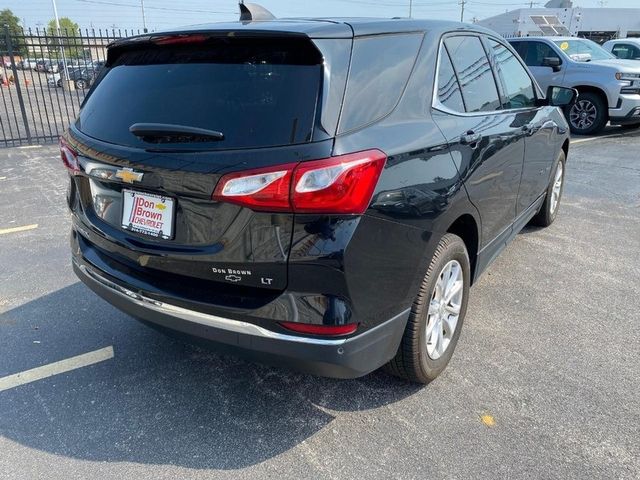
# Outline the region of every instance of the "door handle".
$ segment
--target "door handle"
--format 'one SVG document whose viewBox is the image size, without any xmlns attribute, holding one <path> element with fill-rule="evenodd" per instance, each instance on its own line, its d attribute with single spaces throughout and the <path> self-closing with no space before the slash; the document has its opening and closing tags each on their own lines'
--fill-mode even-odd
<svg viewBox="0 0 640 480">
<path fill-rule="evenodd" d="M 522 127 L 522 131 L 528 136 L 532 136 L 540 130 L 541 126 L 540 124 L 530 124 Z"/>
<path fill-rule="evenodd" d="M 465 134 L 461 135 L 460 140 L 461 145 L 468 145 L 473 148 L 477 148 L 478 144 L 482 138 L 482 134 L 476 133 L 472 130 L 468 130 Z"/>
</svg>

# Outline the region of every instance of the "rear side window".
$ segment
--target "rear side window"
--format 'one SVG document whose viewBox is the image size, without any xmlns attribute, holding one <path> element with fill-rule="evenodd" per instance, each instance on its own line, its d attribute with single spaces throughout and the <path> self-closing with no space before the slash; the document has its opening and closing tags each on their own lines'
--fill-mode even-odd
<svg viewBox="0 0 640 480">
<path fill-rule="evenodd" d="M 461 87 L 463 97 L 467 112 L 493 111 L 500 109 L 501 105 L 489 60 L 479 38 L 475 36 L 458 36 L 445 38 L 445 44 L 450 56 Z"/>
<path fill-rule="evenodd" d="M 535 106 L 536 98 L 532 81 L 525 69 L 517 58 L 503 45 L 493 40 L 489 39 L 489 44 L 493 51 L 498 74 L 502 84 L 504 92 L 504 108 L 509 109 L 526 108 Z"/>
<path fill-rule="evenodd" d="M 130 133 L 128 128 L 135 123 L 158 123 L 196 127 L 222 132 L 225 140 L 200 142 L 192 145 L 210 149 L 243 148 L 297 144 L 311 142 L 322 75 L 322 56 L 308 39 L 228 38 L 206 38 L 198 42 L 157 45 L 151 44 L 125 49 L 118 55 L 114 52 L 95 89 L 87 99 L 81 111 L 76 125 L 83 133 L 107 142 L 136 147 L 150 147 L 148 143 Z M 170 144 L 179 140 L 168 138 L 165 142 Z"/>
<path fill-rule="evenodd" d="M 354 42 L 352 59 L 343 109 L 340 121 L 339 133 L 347 132 L 361 127 L 380 119 L 390 113 L 399 101 L 409 78 L 423 38 L 423 34 L 396 34 L 357 38 Z"/>
<path fill-rule="evenodd" d="M 437 87 L 437 93 L 439 102 L 444 106 L 453 111 L 458 112 L 464 112 L 465 108 L 461 93 L 459 84 L 449 57 L 445 47 L 441 46 L 439 54 L 439 61 Z"/>
</svg>

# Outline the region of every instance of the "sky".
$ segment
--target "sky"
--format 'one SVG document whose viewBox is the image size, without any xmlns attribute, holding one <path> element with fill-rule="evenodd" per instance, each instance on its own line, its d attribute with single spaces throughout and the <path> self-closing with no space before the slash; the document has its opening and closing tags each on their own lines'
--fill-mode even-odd
<svg viewBox="0 0 640 480">
<path fill-rule="evenodd" d="M 342 16 L 405 17 L 409 15 L 409 0 L 253 0 L 269 9 L 278 17 L 315 16 Z M 238 20 L 237 0 L 143 0 L 147 25 L 150 31 L 166 29 L 171 27 L 220 21 Z M 56 0 L 59 17 L 69 17 L 83 28 L 102 28 L 141 29 L 143 25 L 142 17 L 141 0 Z M 0 0 L 0 9 L 9 8 L 21 19 L 22 26 L 29 28 L 44 27 L 53 16 L 52 0 Z M 468 0 L 465 6 L 465 21 L 470 22 L 475 18 L 481 19 L 510 10 L 529 7 L 529 1 L 507 0 Z M 460 20 L 460 9 L 459 0 L 413 0 L 413 17 L 455 20 Z M 605 7 L 631 8 L 640 6 L 638 0 L 603 0 Z M 574 6 L 587 7 L 601 7 L 602 0 L 574 0 Z M 534 6 L 542 6 L 548 0 L 533 0 Z"/>
</svg>

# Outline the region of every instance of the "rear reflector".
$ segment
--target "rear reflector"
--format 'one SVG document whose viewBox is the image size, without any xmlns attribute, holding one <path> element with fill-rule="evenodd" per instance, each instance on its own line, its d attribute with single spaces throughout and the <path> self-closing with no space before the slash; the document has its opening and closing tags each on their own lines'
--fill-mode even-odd
<svg viewBox="0 0 640 480">
<path fill-rule="evenodd" d="M 357 330 L 358 325 L 357 323 L 342 325 L 325 325 L 309 324 L 293 322 L 279 322 L 281 326 L 289 330 L 299 333 L 326 336 L 338 336 L 351 334 Z"/>
<path fill-rule="evenodd" d="M 362 214 L 367 209 L 386 160 L 386 155 L 379 150 L 369 150 L 325 159 L 277 166 L 228 174 L 221 178 L 213 194 L 213 200 L 235 203 L 255 210 L 272 211 L 289 211 L 299 213 L 338 214 Z"/>
<path fill-rule="evenodd" d="M 72 173 L 76 173 L 80 172 L 80 169 L 78 161 L 78 155 L 76 151 L 61 137 L 59 141 L 59 146 L 61 155 L 61 159 L 65 167 Z"/>
</svg>

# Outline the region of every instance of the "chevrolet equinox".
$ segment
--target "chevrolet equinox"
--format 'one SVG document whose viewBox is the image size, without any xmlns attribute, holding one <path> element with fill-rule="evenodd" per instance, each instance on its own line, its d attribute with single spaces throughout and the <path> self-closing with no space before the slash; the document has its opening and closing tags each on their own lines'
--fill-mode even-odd
<svg viewBox="0 0 640 480">
<path fill-rule="evenodd" d="M 106 63 L 84 101 L 79 116 L 60 140 L 61 158 L 69 173 L 68 205 L 72 213 L 71 245 L 74 271 L 87 286 L 117 308 L 162 331 L 212 344 L 218 349 L 320 375 L 343 378 L 359 377 L 383 366 L 397 376 L 427 384 L 445 368 L 456 346 L 465 317 L 470 287 L 515 235 L 529 223 L 547 227 L 556 217 L 562 193 L 568 147 L 568 126 L 559 107 L 573 102 L 575 90 L 552 86 L 544 94 L 510 45 L 492 31 L 461 23 L 400 19 L 245 19 L 240 22 L 200 26 L 118 40 L 109 45 Z"/>
</svg>

